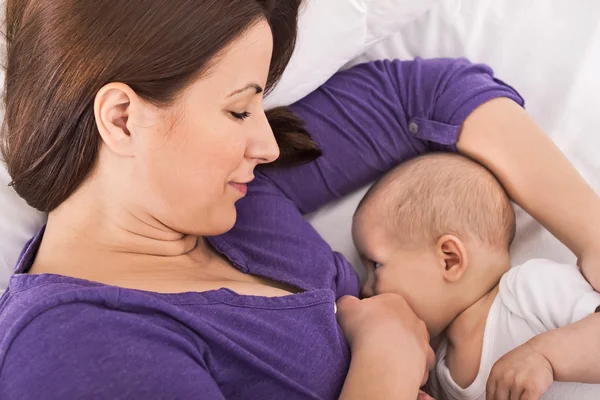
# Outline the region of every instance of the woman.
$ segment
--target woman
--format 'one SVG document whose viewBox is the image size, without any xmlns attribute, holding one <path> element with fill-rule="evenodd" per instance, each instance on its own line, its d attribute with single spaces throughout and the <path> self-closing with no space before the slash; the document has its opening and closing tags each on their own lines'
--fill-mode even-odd
<svg viewBox="0 0 600 400">
<path fill-rule="evenodd" d="M 404 159 L 430 150 L 458 150 L 484 163 L 501 179 L 514 199 L 537 217 L 583 258 L 583 269 L 590 274 L 598 254 L 589 238 L 600 225 L 583 225 L 582 221 L 600 221 L 600 201 L 520 107 L 521 99 L 511 88 L 493 79 L 489 68 L 457 60 L 370 63 L 339 74 L 291 109 L 306 122 L 314 144 L 295 118 L 278 109 L 272 117 L 273 135 L 261 104 L 262 94 L 276 82 L 292 51 L 298 1 L 209 0 L 201 2 L 164 0 L 115 2 L 8 0 L 7 5 L 8 57 L 4 154 L 16 191 L 34 207 L 49 212 L 48 225 L 26 246 L 10 286 L 0 303 L 0 398 L 144 398 L 299 398 L 415 398 L 432 360 L 425 329 L 400 297 L 391 295 L 362 300 L 346 296 L 340 303 L 336 321 L 335 301 L 344 295 L 357 296 L 359 283 L 352 268 L 342 256 L 333 252 L 301 215 L 374 179 Z M 317 145 L 324 154 L 315 161 L 291 169 L 255 168 L 276 161 L 281 147 L 281 164 L 308 160 L 318 154 Z M 554 194 L 553 185 L 566 185 L 564 192 Z"/>
</svg>

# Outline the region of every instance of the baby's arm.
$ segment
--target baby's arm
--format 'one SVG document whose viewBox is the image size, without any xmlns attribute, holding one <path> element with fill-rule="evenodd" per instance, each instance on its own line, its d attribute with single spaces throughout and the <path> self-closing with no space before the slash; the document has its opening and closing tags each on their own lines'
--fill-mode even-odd
<svg viewBox="0 0 600 400">
<path fill-rule="evenodd" d="M 590 383 L 600 383 L 600 313 L 597 307 L 595 313 L 574 324 L 570 325 L 538 335 L 530 341 L 532 347 L 546 358 L 553 367 L 554 378 L 556 381 Z"/>
<path fill-rule="evenodd" d="M 545 357 L 551 363 L 554 373 L 554 380 L 567 382 L 600 383 L 600 315 L 598 311 L 600 307 L 600 293 L 596 292 L 581 275 L 575 266 L 559 264 L 547 261 L 531 261 L 521 267 L 531 265 L 525 273 L 521 287 L 522 297 L 529 296 L 530 309 L 537 314 L 529 317 L 536 318 L 544 324 L 546 332 L 535 337 L 529 341 L 533 348 Z"/>
<path fill-rule="evenodd" d="M 486 394 L 488 399 L 509 399 L 514 394 L 514 398 L 525 399 L 538 399 L 550 386 L 553 380 L 567 382 L 594 383 L 600 383 L 600 313 L 596 312 L 577 323 L 540 334 L 529 341 L 503 356 L 494 366 L 488 379 Z"/>
<path fill-rule="evenodd" d="M 488 381 L 488 397 L 493 398 L 509 393 L 526 393 L 537 399 L 555 381 L 590 383 L 600 383 L 600 293 L 596 292 L 583 277 L 575 266 L 559 264 L 544 260 L 534 260 L 512 270 L 503 278 L 500 288 L 503 301 L 512 313 L 526 320 L 534 330 L 541 333 L 502 357 L 494 366 Z"/>
<path fill-rule="evenodd" d="M 515 103 L 505 99 L 499 98 L 484 104 L 475 110 L 465 121 L 457 145 L 458 150 L 488 167 L 501 181 L 511 198 L 540 222 L 575 253 L 578 258 L 584 274 L 596 290 L 600 291 L 600 246 L 597 242 L 600 237 L 600 198 L 584 180 L 551 140 L 525 111 Z"/>
</svg>

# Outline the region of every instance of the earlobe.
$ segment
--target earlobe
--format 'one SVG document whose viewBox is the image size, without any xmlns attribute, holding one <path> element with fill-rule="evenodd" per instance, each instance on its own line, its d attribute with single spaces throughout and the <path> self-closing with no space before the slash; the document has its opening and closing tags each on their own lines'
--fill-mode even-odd
<svg viewBox="0 0 600 400">
<path fill-rule="evenodd" d="M 132 89 L 127 85 L 119 83 L 111 83 L 104 86 L 97 94 L 95 100 L 94 109 L 97 127 L 103 141 L 111 151 L 122 156 L 133 156 L 132 141 L 132 136 L 128 126 L 132 110 L 132 99 L 136 96 Z"/>
<path fill-rule="evenodd" d="M 443 270 L 442 274 L 445 280 L 452 283 L 459 281 L 468 267 L 468 258 L 465 246 L 461 240 L 455 236 L 451 235 L 444 235 L 438 240 L 437 244 L 438 252 Z"/>
</svg>

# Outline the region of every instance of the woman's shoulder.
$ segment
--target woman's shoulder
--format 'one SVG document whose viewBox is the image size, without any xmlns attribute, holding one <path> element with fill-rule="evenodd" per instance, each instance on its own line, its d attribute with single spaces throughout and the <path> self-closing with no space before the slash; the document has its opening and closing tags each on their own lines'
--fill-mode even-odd
<svg viewBox="0 0 600 400">
<path fill-rule="evenodd" d="M 67 309 L 96 309 L 117 310 L 123 305 L 121 288 L 66 276 L 50 274 L 15 274 L 10 279 L 8 288 L 0 300 L 0 324 L 3 325 L 12 320 L 18 315 L 19 321 L 23 322 L 29 319 L 41 317 L 47 312 Z M 138 301 L 143 301 L 141 297 Z"/>
<path fill-rule="evenodd" d="M 179 329 L 180 324 L 172 324 L 165 309 L 156 302 L 144 301 L 142 292 L 135 300 L 122 301 L 119 288 L 57 276 L 39 275 L 16 275 L 12 280 L 0 303 L 0 398 L 42 398 L 88 398 L 92 396 L 107 398 L 128 393 L 134 398 L 150 398 L 166 388 L 174 395 L 172 387 L 179 382 L 181 390 L 188 390 L 190 386 L 184 379 L 170 373 L 169 369 L 180 368 L 180 373 L 198 375 L 198 382 L 192 386 L 199 390 L 204 379 L 211 385 L 206 366 L 201 365 L 202 357 L 182 357 L 203 351 L 200 341 L 192 342 L 183 330 Z M 193 393 L 181 391 L 182 398 Z"/>
<path fill-rule="evenodd" d="M 12 277 L 7 290 L 0 300 L 0 368 L 6 355 L 12 351 L 29 352 L 31 348 L 39 347 L 36 342 L 42 342 L 54 349 L 59 345 L 57 338 L 68 339 L 66 344 L 80 337 L 86 337 L 91 343 L 96 339 L 102 339 L 110 342 L 119 337 L 119 341 L 138 340 L 140 336 L 149 332 L 167 321 L 174 320 L 171 315 L 176 313 L 168 309 L 177 307 L 161 299 L 159 294 L 131 290 L 64 276 L 47 274 L 41 275 L 18 274 Z M 134 327 L 144 325 L 144 333 Z"/>
</svg>

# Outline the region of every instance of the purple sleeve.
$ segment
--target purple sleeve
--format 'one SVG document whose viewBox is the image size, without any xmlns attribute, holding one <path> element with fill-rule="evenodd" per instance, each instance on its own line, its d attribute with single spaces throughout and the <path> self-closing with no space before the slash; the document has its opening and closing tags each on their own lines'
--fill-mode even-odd
<svg viewBox="0 0 600 400">
<path fill-rule="evenodd" d="M 429 151 L 454 151 L 462 123 L 471 112 L 480 105 L 494 98 L 507 96 L 523 106 L 523 100 L 515 90 L 493 77 L 492 69 L 484 65 L 471 63 L 464 59 L 416 59 L 412 61 L 380 61 L 363 64 L 337 74 L 313 93 L 293 105 L 292 109 L 307 123 L 308 130 L 323 151 L 323 156 L 315 162 L 292 169 L 265 170 L 265 174 L 304 213 L 310 212 L 330 201 L 345 195 L 376 179 L 402 161 Z"/>
<path fill-rule="evenodd" d="M 36 317 L 24 327 L 9 346 L 4 362 L 0 367 L 0 399 L 187 399 L 198 398 L 223 399 L 221 392 L 205 367 L 196 347 L 184 339 L 184 335 L 165 321 L 163 326 L 148 322 L 141 315 L 80 303 L 53 308 Z"/>
</svg>

